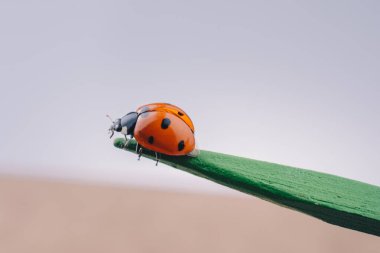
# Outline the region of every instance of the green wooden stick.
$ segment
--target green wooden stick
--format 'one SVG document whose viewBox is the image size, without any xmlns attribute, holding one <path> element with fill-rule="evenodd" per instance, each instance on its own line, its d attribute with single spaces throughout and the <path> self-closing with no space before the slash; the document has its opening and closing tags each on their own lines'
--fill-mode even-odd
<svg viewBox="0 0 380 253">
<path fill-rule="evenodd" d="M 305 213 L 323 220 L 329 223 L 375 235 L 380 236 L 380 187 L 336 176 L 303 169 L 224 154 L 202 150 L 200 155 L 195 158 L 184 156 L 173 156 L 161 155 L 160 162 L 229 187 L 295 210 Z M 125 140 L 121 138 L 114 140 L 114 146 L 123 149 Z M 125 150 L 136 152 L 136 142 L 132 140 Z M 144 150 L 143 156 L 155 160 L 154 152 L 148 150 Z"/>
</svg>

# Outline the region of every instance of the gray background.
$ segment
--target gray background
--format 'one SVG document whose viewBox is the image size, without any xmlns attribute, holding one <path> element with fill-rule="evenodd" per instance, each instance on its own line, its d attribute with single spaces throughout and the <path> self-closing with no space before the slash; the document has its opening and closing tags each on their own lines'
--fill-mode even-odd
<svg viewBox="0 0 380 253">
<path fill-rule="evenodd" d="M 59 178 L 177 189 L 222 192 L 230 192 L 222 187 L 193 176 L 144 159 L 138 163 L 135 155 L 114 148 L 107 132 L 110 123 L 105 114 L 119 117 L 143 104 L 154 102 L 170 102 L 183 108 L 193 119 L 200 148 L 321 171 L 380 185 L 380 135 L 380 106 L 379 45 L 380 5 L 378 1 L 141 1 L 2 1 L 0 5 L 0 173 Z"/>
</svg>

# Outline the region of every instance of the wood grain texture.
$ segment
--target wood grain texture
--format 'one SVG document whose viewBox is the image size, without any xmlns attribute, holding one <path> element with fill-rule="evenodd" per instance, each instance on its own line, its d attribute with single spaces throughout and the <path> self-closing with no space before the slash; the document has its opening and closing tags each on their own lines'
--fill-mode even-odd
<svg viewBox="0 0 380 253">
<path fill-rule="evenodd" d="M 336 176 L 303 169 L 245 158 L 203 150 L 197 158 L 182 156 L 177 157 L 161 155 L 160 162 L 229 187 L 295 210 L 308 214 L 332 224 L 375 235 L 380 236 L 380 187 Z M 120 138 L 114 140 L 114 146 L 123 149 L 125 139 Z M 137 142 L 131 141 L 126 150 L 135 152 Z M 143 156 L 154 160 L 154 153 L 148 150 L 144 150 Z"/>
</svg>

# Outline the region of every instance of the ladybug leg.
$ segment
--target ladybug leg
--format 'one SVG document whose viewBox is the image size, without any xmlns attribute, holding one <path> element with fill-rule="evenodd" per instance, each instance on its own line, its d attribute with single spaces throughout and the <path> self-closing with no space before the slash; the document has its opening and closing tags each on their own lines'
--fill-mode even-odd
<svg viewBox="0 0 380 253">
<path fill-rule="evenodd" d="M 143 148 L 141 146 L 138 152 L 138 159 L 139 161 L 141 157 L 143 152 Z"/>
<path fill-rule="evenodd" d="M 156 162 L 156 167 L 158 165 L 159 159 L 159 153 L 155 152 Z"/>
<path fill-rule="evenodd" d="M 128 145 L 132 138 L 130 139 L 127 138 L 127 135 L 125 135 L 125 142 L 123 148 L 125 149 Z"/>
</svg>

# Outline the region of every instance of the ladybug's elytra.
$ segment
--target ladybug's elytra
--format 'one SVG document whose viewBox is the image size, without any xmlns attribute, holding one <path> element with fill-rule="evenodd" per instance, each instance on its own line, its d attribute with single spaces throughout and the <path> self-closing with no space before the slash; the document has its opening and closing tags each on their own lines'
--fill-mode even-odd
<svg viewBox="0 0 380 253">
<path fill-rule="evenodd" d="M 126 137 L 125 148 L 133 137 L 138 143 L 136 151 L 138 152 L 140 158 L 144 148 L 154 151 L 156 154 L 157 165 L 158 161 L 158 153 L 175 156 L 187 155 L 192 156 L 196 156 L 199 152 L 195 147 L 194 126 L 192 121 L 188 115 L 183 110 L 176 106 L 166 103 L 154 103 L 140 106 L 135 112 L 131 112 L 113 122 L 109 130 L 112 138 L 114 131 L 120 132 Z M 131 139 L 128 139 L 127 135 L 131 135 Z"/>
</svg>

